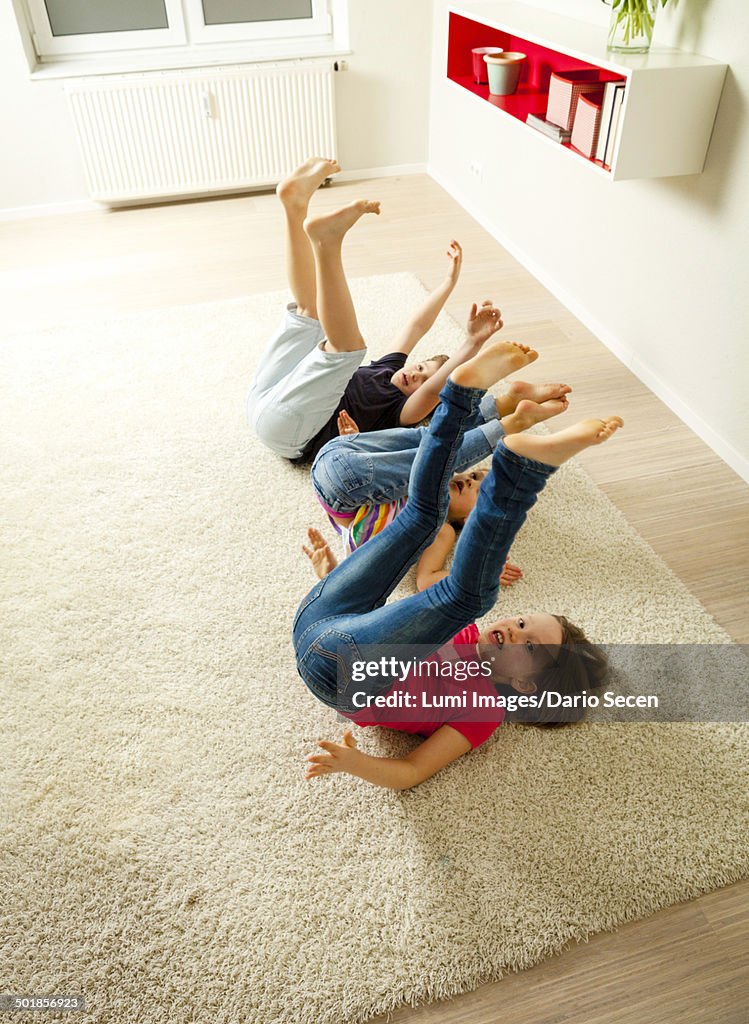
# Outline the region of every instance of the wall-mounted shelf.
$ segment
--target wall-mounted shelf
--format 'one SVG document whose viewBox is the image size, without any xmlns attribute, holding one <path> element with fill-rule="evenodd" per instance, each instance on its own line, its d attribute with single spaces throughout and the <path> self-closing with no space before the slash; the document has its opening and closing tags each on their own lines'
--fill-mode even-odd
<svg viewBox="0 0 749 1024">
<path fill-rule="evenodd" d="M 470 1 L 448 9 L 447 78 L 453 85 L 478 102 L 493 104 L 500 114 L 524 122 L 528 113 L 545 114 L 551 71 L 598 69 L 603 78 L 624 78 L 626 82 L 618 144 L 609 168 L 565 145 L 571 156 L 612 180 L 694 174 L 702 171 L 728 65 L 701 56 L 668 49 L 654 50 L 644 55 L 610 54 L 606 48 L 606 29 L 514 2 Z M 527 53 L 528 57 L 516 95 L 504 97 L 490 96 L 488 86 L 474 84 L 470 50 L 482 45 Z M 526 130 L 539 138 L 539 144 L 558 146 L 527 125 Z"/>
</svg>

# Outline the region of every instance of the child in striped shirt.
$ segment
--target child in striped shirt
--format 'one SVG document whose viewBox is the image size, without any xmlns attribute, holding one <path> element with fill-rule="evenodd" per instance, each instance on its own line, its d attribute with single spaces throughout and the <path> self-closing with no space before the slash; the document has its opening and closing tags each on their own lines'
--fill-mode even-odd
<svg viewBox="0 0 749 1024">
<path fill-rule="evenodd" d="M 402 428 L 359 435 L 357 425 L 345 410 L 338 417 L 339 437 L 328 443 L 317 456 L 311 474 L 315 494 L 333 527 L 341 537 L 344 558 L 377 534 L 401 513 L 407 502 L 408 479 L 424 428 Z M 481 404 L 480 424 L 466 433 L 458 454 L 455 473 L 450 483 L 450 503 L 446 522 L 433 544 L 424 552 L 417 567 L 417 587 L 422 590 L 446 576 L 445 563 L 456 539 L 456 530 L 461 527 L 475 505 L 480 485 L 487 471 L 471 467 L 490 456 L 501 436 L 520 432 L 535 424 L 565 411 L 570 387 L 565 384 L 536 385 L 518 381 L 511 384 L 506 394 L 497 398 L 488 393 Z M 304 549 L 318 575 L 328 573 L 338 562 L 319 531 L 310 529 L 310 547 Z M 518 567 L 507 561 L 499 582 L 509 587 L 523 575 Z"/>
</svg>

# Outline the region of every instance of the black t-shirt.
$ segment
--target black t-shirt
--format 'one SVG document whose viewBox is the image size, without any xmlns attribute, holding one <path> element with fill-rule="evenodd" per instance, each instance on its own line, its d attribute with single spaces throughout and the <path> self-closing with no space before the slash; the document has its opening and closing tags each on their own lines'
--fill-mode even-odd
<svg viewBox="0 0 749 1024">
<path fill-rule="evenodd" d="M 339 403 L 328 421 L 308 443 L 297 462 L 312 460 L 327 442 L 338 435 L 337 418 L 340 412 L 345 409 L 357 424 L 361 433 L 400 426 L 400 413 L 408 397 L 390 382 L 394 373 L 405 365 L 407 357 L 403 352 L 394 352 L 357 369 L 348 384 Z"/>
</svg>

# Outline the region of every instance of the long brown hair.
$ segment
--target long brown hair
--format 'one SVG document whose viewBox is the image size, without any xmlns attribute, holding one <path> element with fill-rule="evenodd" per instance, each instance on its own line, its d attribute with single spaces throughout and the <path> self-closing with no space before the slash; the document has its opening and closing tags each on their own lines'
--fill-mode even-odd
<svg viewBox="0 0 749 1024">
<path fill-rule="evenodd" d="M 608 658 L 605 652 L 589 640 L 582 629 L 561 615 L 554 615 L 562 629 L 562 645 L 553 649 L 553 664 L 533 677 L 539 693 L 545 690 L 555 691 L 565 697 L 575 697 L 603 685 L 608 674 Z M 584 719 L 585 707 L 550 708 L 545 705 L 538 707 L 521 709 L 507 718 L 512 721 L 549 727 L 571 724 Z"/>
</svg>

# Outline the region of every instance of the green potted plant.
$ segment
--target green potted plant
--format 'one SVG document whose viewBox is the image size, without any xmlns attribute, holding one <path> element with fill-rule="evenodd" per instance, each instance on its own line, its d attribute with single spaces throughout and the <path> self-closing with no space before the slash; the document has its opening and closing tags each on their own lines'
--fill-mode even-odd
<svg viewBox="0 0 749 1024">
<path fill-rule="evenodd" d="M 665 7 L 669 0 L 602 0 L 611 6 L 612 10 L 608 41 L 608 49 L 615 52 L 634 53 L 647 53 L 650 48 L 656 13 L 659 5 Z M 677 0 L 670 0 L 673 5 Z"/>
</svg>

